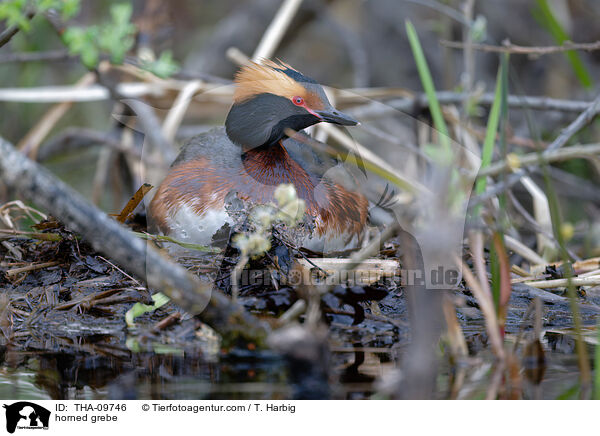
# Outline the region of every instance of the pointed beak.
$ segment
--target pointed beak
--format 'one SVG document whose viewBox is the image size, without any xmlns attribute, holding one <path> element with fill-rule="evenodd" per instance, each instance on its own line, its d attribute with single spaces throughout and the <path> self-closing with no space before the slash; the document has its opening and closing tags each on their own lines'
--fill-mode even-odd
<svg viewBox="0 0 600 436">
<path fill-rule="evenodd" d="M 315 111 L 322 120 L 322 121 L 346 126 L 354 126 L 360 123 L 351 117 L 335 109 L 331 108 L 330 110 Z"/>
</svg>

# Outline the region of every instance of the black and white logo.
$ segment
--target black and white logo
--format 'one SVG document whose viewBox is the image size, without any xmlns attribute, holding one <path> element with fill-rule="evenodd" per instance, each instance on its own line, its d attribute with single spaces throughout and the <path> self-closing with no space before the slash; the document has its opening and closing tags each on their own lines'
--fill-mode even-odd
<svg viewBox="0 0 600 436">
<path fill-rule="evenodd" d="M 8 405 L 4 405 L 6 416 L 6 428 L 9 433 L 14 433 L 16 429 L 48 429 L 49 421 L 51 412 L 45 408 L 34 403 L 25 401 L 21 401 Z"/>
</svg>

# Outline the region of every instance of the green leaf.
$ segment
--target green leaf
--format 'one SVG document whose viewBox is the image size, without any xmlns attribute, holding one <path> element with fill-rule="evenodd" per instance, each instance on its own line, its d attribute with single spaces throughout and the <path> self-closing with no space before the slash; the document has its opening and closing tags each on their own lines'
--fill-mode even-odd
<svg viewBox="0 0 600 436">
<path fill-rule="evenodd" d="M 139 341 L 134 337 L 128 337 L 125 344 L 128 349 L 135 353 L 139 353 L 141 351 L 141 347 Z"/>
<path fill-rule="evenodd" d="M 161 53 L 160 57 L 156 60 L 142 64 L 142 68 L 161 78 L 167 78 L 179 71 L 179 65 L 173 60 L 171 51 L 168 50 Z"/>
<path fill-rule="evenodd" d="M 78 14 L 80 9 L 80 0 L 62 0 L 60 2 L 62 6 L 61 11 L 60 9 L 62 20 L 66 21 L 72 18 Z"/>
<path fill-rule="evenodd" d="M 104 51 L 108 52 L 111 62 L 115 64 L 119 64 L 123 63 L 126 53 L 134 46 L 134 36 L 137 28 L 130 22 L 132 12 L 132 8 L 130 4 L 116 4 L 111 7 L 110 13 L 112 18 L 111 22 L 100 27 L 98 41 L 99 48 Z"/>
<path fill-rule="evenodd" d="M 501 70 L 502 66 L 500 67 L 497 74 L 497 79 L 493 103 L 490 112 L 486 129 L 486 133 L 483 146 L 482 155 L 481 169 L 488 167 L 491 163 L 492 160 L 500 116 L 500 111 L 502 99 L 502 89 Z M 477 179 L 476 186 L 476 193 L 481 194 L 485 191 L 486 185 L 486 178 L 482 177 Z"/>
<path fill-rule="evenodd" d="M 580 385 L 578 384 L 574 384 L 576 385 L 571 386 L 561 393 L 555 398 L 558 400 L 566 400 L 575 399 L 579 396 L 580 392 Z"/>
<path fill-rule="evenodd" d="M 482 42 L 487 38 L 487 20 L 483 15 L 478 15 L 472 25 L 470 29 L 470 37 L 472 41 L 477 43 Z"/>
<path fill-rule="evenodd" d="M 80 4 L 80 0 L 36 0 L 34 3 L 34 7 L 37 12 L 45 12 L 52 9 L 59 13 L 62 19 L 66 21 L 74 16 L 79 12 Z"/>
<path fill-rule="evenodd" d="M 148 305 L 140 303 L 134 304 L 131 309 L 128 310 L 125 316 L 126 323 L 130 327 L 135 325 L 134 319 L 146 313 L 151 312 L 159 308 L 169 302 L 169 298 L 165 295 L 160 292 L 152 295 L 153 305 Z"/>
<path fill-rule="evenodd" d="M 62 2 L 58 2 L 55 0 L 37 0 L 35 3 L 35 9 L 39 12 L 44 12 L 52 8 L 60 8 L 60 3 Z"/>
<path fill-rule="evenodd" d="M 99 60 L 99 53 L 97 49 L 93 46 L 89 46 L 88 48 L 81 53 L 81 60 L 84 65 L 85 66 L 90 69 L 94 68 L 98 64 Z"/>
<path fill-rule="evenodd" d="M 423 146 L 423 151 L 430 159 L 436 163 L 441 166 L 447 166 L 451 164 L 453 160 L 453 156 L 449 148 L 440 149 L 439 145 L 433 144 L 428 143 Z"/>
<path fill-rule="evenodd" d="M 416 30 L 411 22 L 408 19 L 405 24 L 409 41 L 417 67 L 421 81 L 429 103 L 429 107 L 433 120 L 435 129 L 439 132 L 441 146 L 449 152 L 450 148 L 448 131 L 439 102 L 436 96 L 434 83 L 420 43 Z"/>
<path fill-rule="evenodd" d="M 72 27 L 67 29 L 63 34 L 63 42 L 67 45 L 70 54 L 79 55 L 83 64 L 88 68 L 92 69 L 96 67 L 99 61 L 99 57 L 100 53 L 97 47 L 96 42 L 97 28 L 93 26 L 86 29 L 79 27 Z"/>
<path fill-rule="evenodd" d="M 561 45 L 570 40 L 569 35 L 554 15 L 551 8 L 546 0 L 537 0 L 538 8 L 533 11 L 534 16 L 540 23 L 553 37 L 557 43 Z M 575 74 L 579 81 L 584 87 L 589 88 L 593 87 L 593 79 L 583 63 L 577 51 L 569 50 L 565 54 L 568 59 Z"/>
<path fill-rule="evenodd" d="M 127 3 L 123 3 L 119 4 L 111 5 L 110 13 L 112 18 L 115 25 L 120 25 L 120 26 L 129 24 L 130 19 L 132 14 L 132 8 L 131 4 Z"/>
<path fill-rule="evenodd" d="M 111 22 L 85 28 L 79 27 L 71 27 L 66 30 L 63 35 L 63 41 L 68 48 L 71 54 L 79 55 L 83 64 L 87 67 L 91 69 L 96 67 L 102 53 L 108 53 L 111 63 L 118 64 L 123 63 L 126 53 L 133 47 L 136 28 L 130 21 L 132 10 L 130 4 L 116 4 L 111 7 Z"/>
<path fill-rule="evenodd" d="M 0 1 L 0 20 L 6 20 L 6 27 L 15 26 L 26 32 L 31 28 L 30 20 L 27 16 L 28 11 L 34 11 L 39 14 L 43 13 L 51 9 L 55 10 L 62 15 L 63 20 L 67 20 L 73 16 L 78 12 L 81 0 L 11 0 L 9 1 Z"/>
<path fill-rule="evenodd" d="M 24 0 L 11 0 L 13 1 L 0 2 L 0 20 L 6 20 L 6 27 L 17 27 L 24 31 L 28 31 L 30 28 L 30 22 L 26 15 L 27 2 Z"/>
</svg>

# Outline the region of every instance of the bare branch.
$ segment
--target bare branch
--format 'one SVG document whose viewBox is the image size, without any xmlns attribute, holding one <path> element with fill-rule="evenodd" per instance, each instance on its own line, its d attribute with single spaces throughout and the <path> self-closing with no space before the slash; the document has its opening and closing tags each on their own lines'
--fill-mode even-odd
<svg viewBox="0 0 600 436">
<path fill-rule="evenodd" d="M 580 130 L 594 119 L 600 111 L 600 93 L 593 102 L 571 123 L 567 127 L 561 131 L 560 135 L 548 146 L 543 154 L 547 154 L 562 147 Z"/>
<path fill-rule="evenodd" d="M 33 52 L 24 52 L 3 54 L 0 58 L 0 64 L 7 63 L 33 62 L 48 61 L 69 61 L 76 60 L 80 57 L 74 55 L 70 55 L 66 50 L 47 50 L 49 51 Z"/>
<path fill-rule="evenodd" d="M 576 158 L 587 158 L 595 156 L 600 156 L 600 144 L 587 144 L 585 145 L 575 145 L 562 149 L 552 150 L 546 153 L 531 153 L 518 157 L 520 166 L 525 166 L 555 162 Z M 481 170 L 478 174 L 479 177 L 494 176 L 510 169 L 509 163 L 505 161 L 496 162 L 488 167 Z"/>
<path fill-rule="evenodd" d="M 253 61 L 258 62 L 263 58 L 269 58 L 273 55 L 283 36 L 290 24 L 298 9 L 302 2 L 302 0 L 285 0 L 282 4 L 276 15 L 264 34 L 252 57 Z"/>
<path fill-rule="evenodd" d="M 525 46 L 515 45 L 507 41 L 503 42 L 503 46 L 499 46 L 484 44 L 465 44 L 464 42 L 456 41 L 441 40 L 440 44 L 445 47 L 459 49 L 464 49 L 471 48 L 477 50 L 488 52 L 535 55 L 542 55 L 558 53 L 574 50 L 591 51 L 600 50 L 600 41 L 589 43 L 574 43 L 570 41 L 566 41 L 562 46 Z"/>
<path fill-rule="evenodd" d="M 348 114 L 362 121 L 389 114 L 397 113 L 398 111 L 412 113 L 417 109 L 423 108 L 427 108 L 429 104 L 425 94 L 418 94 L 413 97 L 394 99 L 383 102 L 374 102 L 355 107 L 348 110 Z M 566 100 L 543 97 L 508 95 L 508 106 L 515 108 L 538 110 L 551 110 L 567 112 L 580 112 L 585 110 L 590 106 L 590 102 L 571 100 Z M 468 95 L 467 93 L 459 93 L 446 91 L 436 93 L 438 100 L 441 104 L 460 104 L 467 98 L 471 98 L 478 104 L 485 106 L 491 106 L 494 100 L 494 94 L 490 93 Z"/>
</svg>

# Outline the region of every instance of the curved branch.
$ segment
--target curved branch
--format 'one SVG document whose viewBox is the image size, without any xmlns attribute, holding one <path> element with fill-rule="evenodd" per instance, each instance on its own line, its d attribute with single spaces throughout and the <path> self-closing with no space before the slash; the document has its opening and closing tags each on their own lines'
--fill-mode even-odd
<svg viewBox="0 0 600 436">
<path fill-rule="evenodd" d="M 53 175 L 49 171 L 18 152 L 14 146 L 0 137 L 0 184 L 14 190 L 21 196 L 47 211 L 60 220 L 71 229 L 81 234 L 96 250 L 107 256 L 142 280 L 146 281 L 151 288 L 161 290 L 183 309 L 198 316 L 222 335 L 226 343 L 240 339 L 255 342 L 259 345 L 263 345 L 267 334 L 267 327 L 246 311 L 220 292 L 212 292 L 211 288 L 181 266 L 163 257 L 159 251 L 134 235 L 124 227 L 85 200 L 82 196 Z"/>
</svg>

